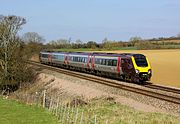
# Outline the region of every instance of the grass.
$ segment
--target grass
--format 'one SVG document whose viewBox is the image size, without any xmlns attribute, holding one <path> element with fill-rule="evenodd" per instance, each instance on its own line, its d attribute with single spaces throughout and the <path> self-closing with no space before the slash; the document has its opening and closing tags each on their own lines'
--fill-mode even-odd
<svg viewBox="0 0 180 124">
<path fill-rule="evenodd" d="M 42 108 L 35 106 L 26 105 L 18 102 L 17 101 L 9 100 L 2 99 L 2 97 L 0 97 L 0 124 L 56 124 L 58 123 L 56 119 L 47 111 Z"/>
<path fill-rule="evenodd" d="M 180 45 L 161 45 L 159 46 L 163 49 L 180 49 Z"/>
<path fill-rule="evenodd" d="M 94 115 L 94 113 L 96 113 L 97 121 L 97 123 L 105 123 L 105 122 L 107 119 L 109 123 L 114 124 L 125 124 L 129 123 L 134 124 L 138 123 L 139 124 L 165 124 L 163 123 L 170 124 L 179 124 L 180 120 L 180 118 L 166 114 L 158 113 L 154 113 L 144 112 L 138 111 L 134 109 L 124 105 L 117 104 L 112 101 L 99 100 L 92 103 L 92 104 L 87 106 L 84 108 L 81 109 L 84 111 L 88 111 L 90 105 L 91 111 L 90 109 L 91 114 L 89 115 Z M 94 117 L 95 116 L 90 117 L 93 119 Z M 104 121 L 99 121 L 102 120 Z"/>
</svg>

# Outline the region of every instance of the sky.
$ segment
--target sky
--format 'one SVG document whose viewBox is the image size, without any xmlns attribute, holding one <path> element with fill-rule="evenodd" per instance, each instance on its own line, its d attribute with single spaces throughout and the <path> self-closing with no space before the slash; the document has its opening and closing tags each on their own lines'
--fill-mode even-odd
<svg viewBox="0 0 180 124">
<path fill-rule="evenodd" d="M 0 0 L 0 14 L 5 16 L 10 15 L 15 15 L 23 17 L 27 20 L 27 24 L 23 25 L 22 29 L 18 34 L 22 35 L 27 32 L 36 32 L 45 38 L 47 43 L 49 40 L 66 39 L 72 38 L 70 39 L 73 41 L 80 39 L 85 42 L 93 40 L 94 41 L 101 42 L 105 38 L 110 40 L 123 41 L 128 41 L 132 37 L 137 36 L 146 39 L 157 37 L 165 37 L 176 36 L 180 31 L 180 0 Z"/>
</svg>

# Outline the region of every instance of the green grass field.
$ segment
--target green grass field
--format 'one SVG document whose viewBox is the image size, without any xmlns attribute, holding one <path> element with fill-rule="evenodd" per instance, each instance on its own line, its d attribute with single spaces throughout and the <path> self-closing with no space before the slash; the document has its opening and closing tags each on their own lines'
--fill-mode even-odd
<svg viewBox="0 0 180 124">
<path fill-rule="evenodd" d="M 26 105 L 12 100 L 5 100 L 0 97 L 0 124 L 57 124 L 58 122 L 53 115 L 52 115 L 47 111 L 42 108 L 35 106 Z"/>
</svg>

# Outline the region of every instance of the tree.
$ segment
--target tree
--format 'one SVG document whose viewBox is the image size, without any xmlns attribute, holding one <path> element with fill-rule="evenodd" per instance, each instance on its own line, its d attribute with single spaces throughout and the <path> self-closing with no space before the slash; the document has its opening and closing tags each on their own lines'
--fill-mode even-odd
<svg viewBox="0 0 180 124">
<path fill-rule="evenodd" d="M 76 43 L 72 43 L 72 48 L 76 48 L 74 49 L 81 48 L 83 46 L 83 42 L 79 39 L 78 39 L 74 42 Z"/>
<path fill-rule="evenodd" d="M 38 43 L 42 43 L 46 40 L 44 38 L 37 33 L 35 32 L 28 32 L 24 34 L 22 38 L 25 43 L 31 43 L 29 42 Z"/>
<path fill-rule="evenodd" d="M 131 42 L 133 46 L 143 40 L 142 39 L 141 37 L 134 36 L 136 37 L 131 37 L 129 41 Z"/>
<path fill-rule="evenodd" d="M 77 39 L 75 42 L 75 44 L 79 45 L 83 43 L 80 39 Z"/>
<path fill-rule="evenodd" d="M 95 49 L 97 47 L 97 43 L 93 41 L 89 41 L 88 43 L 87 41 L 87 48 L 90 48 Z"/>
<path fill-rule="evenodd" d="M 34 55 L 35 54 L 39 54 L 39 53 L 43 48 L 43 42 L 45 42 L 45 39 L 37 33 L 35 32 L 29 32 L 25 33 L 22 37 L 23 41 L 24 41 L 26 49 L 26 52 L 29 56 L 30 57 Z"/>
<path fill-rule="evenodd" d="M 30 71 L 26 63 L 26 59 L 27 60 L 24 55 L 22 43 L 21 39 L 17 36 L 18 31 L 21 29 L 22 25 L 23 25 L 27 22 L 26 21 L 24 18 L 17 16 L 13 16 L 15 15 L 11 16 L 4 16 L 0 18 L 0 66 L 0 86 L 4 86 L 15 84 L 15 85 L 19 83 L 27 80 L 28 72 L 30 75 Z"/>
</svg>

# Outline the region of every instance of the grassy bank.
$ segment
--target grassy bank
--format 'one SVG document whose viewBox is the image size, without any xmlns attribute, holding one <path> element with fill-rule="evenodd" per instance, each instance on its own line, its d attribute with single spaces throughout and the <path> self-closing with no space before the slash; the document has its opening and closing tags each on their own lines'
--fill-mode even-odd
<svg viewBox="0 0 180 124">
<path fill-rule="evenodd" d="M 97 118 L 103 118 L 103 120 L 107 120 L 113 124 L 128 124 L 126 123 L 135 124 L 135 123 L 142 124 L 164 124 L 164 123 L 168 124 L 173 123 L 173 124 L 177 124 L 180 122 L 180 118 L 169 115 L 158 113 L 142 112 L 129 107 L 124 105 L 116 104 L 113 102 L 112 101 L 108 102 L 102 101 L 98 101 L 100 105 L 99 106 L 97 102 L 93 103 L 97 105 L 93 108 L 92 108 L 94 111 L 94 113 L 97 113 Z"/>
<path fill-rule="evenodd" d="M 40 108 L 36 106 L 31 106 L 23 104 L 20 103 L 15 101 L 2 99 L 2 97 L 0 97 L 0 124 L 56 124 L 58 123 L 56 119 L 52 115 L 42 108 Z"/>
<path fill-rule="evenodd" d="M 94 124 L 94 122 L 98 123 L 99 124 L 106 124 L 104 123 L 113 124 L 179 124 L 180 120 L 180 118 L 171 115 L 159 113 L 152 112 L 154 113 L 149 112 L 145 112 L 139 111 L 124 105 L 118 104 L 113 101 L 101 100 L 94 100 L 84 106 L 80 106 L 76 108 L 64 107 L 56 108 L 60 110 L 58 114 L 58 116 L 60 115 L 69 115 L 68 118 L 63 116 L 63 117 L 60 116 L 60 122 L 63 123 L 75 123 L 73 122 L 81 123 L 79 122 L 87 124 L 88 123 Z M 74 118 L 78 118 L 77 119 L 75 122 Z M 74 112 L 72 112 L 72 109 L 74 109 Z M 55 109 L 54 112 L 56 111 Z"/>
</svg>

